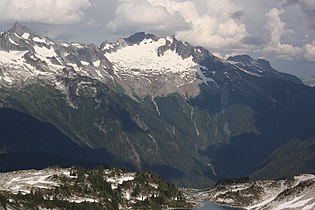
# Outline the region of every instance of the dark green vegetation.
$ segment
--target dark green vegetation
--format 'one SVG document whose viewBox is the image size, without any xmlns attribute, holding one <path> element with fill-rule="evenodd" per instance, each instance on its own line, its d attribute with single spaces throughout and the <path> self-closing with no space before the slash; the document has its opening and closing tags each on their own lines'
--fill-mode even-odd
<svg viewBox="0 0 315 210">
<path fill-rule="evenodd" d="M 54 175 L 50 181 L 61 183 L 57 186 L 49 188 L 37 188 L 31 189 L 31 192 L 27 194 L 18 193 L 14 194 L 4 191 L 0 191 L 0 206 L 17 209 L 38 209 L 42 208 L 53 209 L 105 209 L 109 210 L 122 209 L 163 209 L 175 207 L 182 208 L 192 206 L 186 202 L 181 192 L 176 189 L 175 186 L 164 181 L 158 176 L 150 172 L 146 172 L 136 173 L 133 180 L 125 181 L 116 188 L 112 187 L 110 182 L 107 181 L 108 177 L 114 179 L 118 177 L 123 177 L 128 173 L 124 171 L 117 169 L 106 170 L 101 167 L 95 168 L 91 170 L 87 170 L 79 167 L 71 168 L 70 177 L 65 175 Z M 85 197 L 92 200 L 83 201 Z"/>
<path fill-rule="evenodd" d="M 177 94 L 155 99 L 159 107 L 160 116 L 157 112 L 151 98 L 146 98 L 141 102 L 133 100 L 120 92 L 110 89 L 105 85 L 98 82 L 85 79 L 86 82 L 91 82 L 91 86 L 96 88 L 97 92 L 94 96 L 79 89 L 80 95 L 75 94 L 78 84 L 83 78 L 70 80 L 69 84 L 70 94 L 68 103 L 60 92 L 45 85 L 41 86 L 30 86 L 20 91 L 9 90 L 3 91 L 2 99 L 4 106 L 28 113 L 42 121 L 48 122 L 64 134 L 62 140 L 59 136 L 51 133 L 50 138 L 41 137 L 36 139 L 44 146 L 43 142 L 49 146 L 34 148 L 34 137 L 25 135 L 19 136 L 8 134 L 12 141 L 6 141 L 9 146 L 3 146 L 7 152 L 25 152 L 25 150 L 19 150 L 13 144 L 26 148 L 26 152 L 45 152 L 49 154 L 85 162 L 100 163 L 112 166 L 118 166 L 130 169 L 150 168 L 164 177 L 178 184 L 195 185 L 207 185 L 212 170 L 206 165 L 210 162 L 205 155 L 201 154 L 208 145 L 223 144 L 230 142 L 228 136 L 236 136 L 243 132 L 255 132 L 253 113 L 249 108 L 237 104 L 228 108 L 225 113 L 210 114 L 206 111 L 192 105 Z M 234 120 L 230 123 L 225 121 L 229 119 L 243 119 L 233 127 Z M 43 133 L 48 134 L 43 127 Z M 2 122 L 6 125 L 4 117 Z M 57 148 L 62 148 L 68 152 L 61 150 Z M 70 103 L 78 108 L 73 108 Z M 11 129 L 15 129 L 14 124 Z M 34 128 L 32 132 L 36 133 Z"/>
<path fill-rule="evenodd" d="M 148 169 L 152 170 L 176 185 L 199 187 L 207 187 L 222 178 L 246 176 L 265 178 L 269 177 L 278 178 L 303 172 L 313 172 L 315 168 L 315 156 L 313 150 L 315 131 L 315 89 L 306 86 L 296 77 L 274 70 L 268 61 L 261 59 L 255 60 L 246 55 L 234 56 L 225 61 L 215 57 L 207 50 L 201 47 L 194 47 L 175 38 L 168 44 L 159 47 L 157 52 L 160 57 L 168 50 L 175 52 L 184 59 L 192 57 L 197 66 L 188 78 L 196 80 L 190 85 L 179 77 L 186 75 L 161 72 L 159 76 L 149 73 L 150 80 L 142 83 L 143 77 L 136 78 L 141 69 L 130 69 L 134 74 L 127 78 L 106 57 L 106 52 L 117 50 L 130 44 L 136 44 L 145 38 L 159 39 L 153 35 L 138 33 L 115 44 L 115 49 L 105 50 L 103 42 L 101 49 L 93 45 L 69 46 L 45 38 L 46 44 L 34 43 L 34 37 L 41 37 L 17 22 L 12 29 L 2 34 L 0 42 L 2 51 L 29 50 L 23 58 L 27 64 L 33 67 L 30 72 L 22 66 L 18 67 L 5 64 L 0 65 L 1 82 L 0 87 L 0 162 L 4 166 L 2 170 L 12 170 L 20 168 L 39 168 L 53 164 L 68 166 L 74 164 L 89 166 L 100 164 L 141 171 Z M 54 49 L 57 57 L 51 59 L 51 63 L 59 63 L 62 69 L 56 70 L 39 57 L 35 59 L 35 45 Z M 26 32 L 31 34 L 30 40 L 20 39 L 17 35 L 22 36 Z M 13 78 L 12 84 L 2 78 L 6 75 Z M 100 60 L 101 66 L 97 67 L 92 63 Z M 99 70 L 105 77 L 94 76 Z M 70 63 L 76 64 L 79 69 L 75 69 Z M 16 41 L 20 46 L 13 44 L 11 39 Z M 280 166 L 286 169 L 279 173 Z M 91 64 L 85 67 L 82 62 Z M 35 69 L 43 74 L 36 74 Z M 175 80 L 180 80 L 179 87 Z M 195 70 L 201 71 L 195 75 Z M 6 165 L 9 160 L 12 165 Z M 201 80 L 202 75 L 207 79 Z M 27 161 L 23 164 L 25 156 Z"/>
<path fill-rule="evenodd" d="M 315 173 L 315 161 L 314 163 L 315 155 L 315 136 L 311 137 L 307 135 L 300 135 L 299 138 L 294 139 L 288 142 L 275 151 L 263 162 L 264 166 L 262 169 L 256 172 L 252 176 L 253 178 L 258 179 L 264 178 L 267 179 L 274 179 L 288 177 L 299 174 L 308 173 Z M 315 131 L 310 128 L 306 133 L 314 133 Z"/>
<path fill-rule="evenodd" d="M 284 80 L 260 77 L 227 82 L 222 89 L 210 90 L 203 86 L 199 97 L 187 99 L 177 94 L 154 98 L 159 110 L 159 114 L 151 98 L 147 98 L 135 100 L 124 94 L 120 88 L 108 86 L 92 79 L 81 77 L 68 78 L 69 92 L 65 95 L 46 84 L 29 85 L 23 89 L 1 89 L 0 100 L 2 106 L 30 114 L 37 119 L 3 110 L 0 120 L 2 127 L 0 143 L 3 153 L 39 153 L 55 157 L 60 162 L 77 163 L 90 166 L 98 163 L 130 169 L 151 169 L 170 181 L 179 185 L 205 187 L 224 177 L 237 177 L 251 174 L 259 170 L 260 178 L 270 177 L 274 173 L 273 179 L 297 173 L 314 171 L 313 138 L 308 138 L 304 141 L 289 141 L 305 134 L 314 134 L 311 125 L 315 125 L 315 90 L 300 84 Z M 289 172 L 278 173 L 279 165 L 286 164 Z M 82 87 L 82 81 L 90 85 Z M 7 132 L 11 130 L 22 130 L 19 132 Z M 291 156 L 286 155 L 289 148 Z M 302 158 L 299 151 L 304 151 Z M 213 169 L 208 165 L 211 162 Z M 297 159 L 295 155 L 302 159 Z"/>
<path fill-rule="evenodd" d="M 215 187 L 223 185 L 228 185 L 237 184 L 246 183 L 250 181 L 250 178 L 248 177 L 242 177 L 238 178 L 229 178 L 221 179 L 216 182 Z"/>
</svg>

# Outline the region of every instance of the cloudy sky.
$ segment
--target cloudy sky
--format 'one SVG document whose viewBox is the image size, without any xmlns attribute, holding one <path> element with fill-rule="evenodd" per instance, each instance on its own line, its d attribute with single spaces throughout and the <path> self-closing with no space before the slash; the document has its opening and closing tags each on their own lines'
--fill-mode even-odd
<svg viewBox="0 0 315 210">
<path fill-rule="evenodd" d="M 114 41 L 119 37 L 126 37 L 136 32 L 143 31 L 161 36 L 173 35 L 194 45 L 202 45 L 218 56 L 224 58 L 234 54 L 248 54 L 255 58 L 265 58 L 271 61 L 272 65 L 281 71 L 292 73 L 301 77 L 315 75 L 315 0 L 186 0 L 0 0 L 0 30 L 3 31 L 11 28 L 15 21 L 19 21 L 41 34 L 61 41 L 90 42 L 98 45 L 105 40 Z"/>
</svg>

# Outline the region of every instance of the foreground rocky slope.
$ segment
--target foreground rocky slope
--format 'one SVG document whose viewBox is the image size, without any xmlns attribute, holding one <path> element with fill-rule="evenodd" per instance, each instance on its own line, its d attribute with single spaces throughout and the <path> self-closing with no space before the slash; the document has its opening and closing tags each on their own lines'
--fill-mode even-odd
<svg viewBox="0 0 315 210">
<path fill-rule="evenodd" d="M 190 207 L 191 205 L 186 202 L 181 192 L 176 189 L 173 185 L 165 182 L 156 175 L 148 172 L 136 173 L 132 173 L 116 169 L 111 169 L 97 168 L 90 170 L 86 170 L 82 168 L 70 168 L 66 169 L 56 168 L 49 168 L 42 170 L 38 170 L 18 171 L 0 174 L 0 206 L 6 209 L 165 209 L 175 207 Z"/>
<path fill-rule="evenodd" d="M 315 209 L 315 175 L 309 174 L 305 174 L 288 179 L 280 180 L 274 181 L 276 180 L 250 181 L 246 178 L 232 179 L 227 179 L 219 181 L 213 189 L 194 194 L 195 198 L 209 200 L 222 205 L 247 209 L 264 210 L 300 209 L 307 210 Z"/>
<path fill-rule="evenodd" d="M 127 38 L 122 38 L 113 43 L 104 42 L 99 48 L 92 44 L 72 43 L 63 43 L 38 35 L 26 27 L 16 23 L 13 28 L 0 34 L 0 107 L 16 111 L 20 114 L 4 111 L 6 118 L 0 118 L 4 131 L 8 130 L 5 119 L 10 119 L 25 113 L 36 119 L 21 121 L 28 125 L 37 120 L 39 125 L 49 124 L 43 127 L 41 139 L 30 135 L 17 136 L 12 132 L 5 132 L 5 137 L 0 138 L 0 150 L 2 154 L 41 154 L 61 160 L 68 160 L 102 164 L 140 170 L 148 167 L 174 183 L 179 185 L 204 187 L 223 177 L 234 177 L 252 174 L 259 171 L 259 176 L 264 176 L 276 167 L 268 166 L 270 162 L 268 158 L 276 154 L 280 163 L 284 157 L 275 152 L 293 139 L 297 138 L 315 125 L 315 90 L 302 84 L 299 78 L 274 70 L 268 61 L 261 59 L 256 60 L 246 55 L 235 56 L 225 60 L 216 57 L 203 47 L 193 46 L 172 36 L 166 37 L 157 37 L 151 34 L 139 33 Z M 315 167 L 306 165 L 298 171 L 311 172 Z M 54 130 L 52 137 L 45 136 L 45 130 L 49 128 Z M 44 142 L 48 147 L 40 146 Z M 304 157 L 310 157 L 311 151 Z M 57 150 L 62 145 L 63 150 Z"/>
</svg>

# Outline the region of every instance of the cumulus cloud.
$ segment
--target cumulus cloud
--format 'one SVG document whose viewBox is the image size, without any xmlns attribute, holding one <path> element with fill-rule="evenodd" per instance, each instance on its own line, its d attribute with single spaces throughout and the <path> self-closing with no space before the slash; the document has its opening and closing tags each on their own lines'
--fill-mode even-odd
<svg viewBox="0 0 315 210">
<path fill-rule="evenodd" d="M 281 38 L 286 34 L 291 32 L 293 32 L 286 29 L 286 24 L 282 21 L 280 16 L 285 11 L 282 9 L 280 10 L 276 8 L 271 9 L 266 15 L 267 21 L 267 28 L 270 32 L 270 40 L 266 47 L 263 49 L 263 53 L 268 54 L 275 55 L 281 58 L 286 58 L 291 59 L 298 56 L 302 53 L 302 49 L 298 47 L 294 47 L 293 45 L 281 42 Z"/>
<path fill-rule="evenodd" d="M 137 30 L 149 30 L 162 31 L 167 30 L 171 28 L 181 28 L 186 26 L 186 24 L 182 18 L 176 14 L 172 14 L 168 13 L 164 7 L 159 6 L 155 6 L 146 0 L 119 0 L 119 4 L 116 10 L 116 18 L 108 23 L 107 26 L 112 32 L 121 33 L 129 32 L 129 34 L 132 29 L 134 33 Z"/>
<path fill-rule="evenodd" d="M 0 20 L 5 20 L 24 21 L 57 24 L 74 23 L 80 21 L 84 15 L 84 11 L 89 7 L 92 6 L 89 0 L 0 0 Z"/>
<path fill-rule="evenodd" d="M 248 34 L 245 25 L 241 21 L 242 9 L 230 0 L 201 0 L 197 1 L 185 0 L 120 0 L 116 13 L 116 18 L 106 25 L 113 31 L 121 31 L 128 28 L 133 28 L 137 30 L 146 29 L 163 30 L 173 33 L 181 39 L 188 41 L 193 44 L 200 45 L 214 49 L 231 48 L 244 48 L 249 47 L 241 42 Z"/>
<path fill-rule="evenodd" d="M 306 15 L 308 24 L 310 28 L 315 29 L 315 1 L 313 0 L 281 0 L 284 6 L 287 7 L 285 6 L 295 5 L 299 5 L 301 8 L 304 14 Z"/>
<path fill-rule="evenodd" d="M 306 44 L 304 48 L 305 52 L 305 55 L 304 55 L 306 59 L 311 61 L 315 61 L 315 41 L 311 42 L 313 43 L 307 44 Z"/>
</svg>

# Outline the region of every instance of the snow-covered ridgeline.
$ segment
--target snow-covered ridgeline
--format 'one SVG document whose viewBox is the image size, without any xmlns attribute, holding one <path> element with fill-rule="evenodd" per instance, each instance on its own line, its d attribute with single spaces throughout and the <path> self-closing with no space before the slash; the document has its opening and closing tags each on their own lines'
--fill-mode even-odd
<svg viewBox="0 0 315 210">
<path fill-rule="evenodd" d="M 6 173 L 0 173 L 0 190 L 4 191 L 8 191 L 14 194 L 21 192 L 23 194 L 28 194 L 33 189 L 49 189 L 54 188 L 60 185 L 61 183 L 59 180 L 53 179 L 53 175 L 60 176 L 65 176 L 70 177 L 70 169 L 49 168 L 44 170 L 28 170 L 18 171 Z"/>
<path fill-rule="evenodd" d="M 186 97 L 194 97 L 200 94 L 200 84 L 204 82 L 210 89 L 219 90 L 223 80 L 232 80 L 236 77 L 242 77 L 245 72 L 248 76 L 261 77 L 267 75 L 282 76 L 270 67 L 267 61 L 256 60 L 244 55 L 226 61 L 215 57 L 202 47 L 194 47 L 185 42 L 178 40 L 175 36 L 160 38 L 153 35 L 140 33 L 140 37 L 133 35 L 125 39 L 121 38 L 115 43 L 103 42 L 100 48 L 90 44 L 76 43 L 62 43 L 40 36 L 23 26 L 16 24 L 13 28 L 1 34 L 0 39 L 2 44 L 0 48 L 0 85 L 10 86 L 15 83 L 24 85 L 39 80 L 53 85 L 67 95 L 67 87 L 58 79 L 74 76 L 82 76 L 91 78 L 104 83 L 108 82 L 120 85 L 132 97 L 138 98 L 163 96 L 176 92 Z M 223 69 L 216 69 L 222 65 Z"/>
<path fill-rule="evenodd" d="M 12 172 L 4 173 L 0 173 L 0 191 L 4 191 L 16 194 L 20 193 L 24 194 L 29 194 L 33 191 L 40 190 L 51 190 L 62 185 L 61 177 L 64 177 L 68 179 L 74 179 L 78 178 L 77 175 L 72 175 L 71 172 L 72 169 L 68 168 L 67 169 L 55 168 L 48 168 L 41 170 L 24 170 Z M 104 179 L 111 184 L 112 190 L 116 189 L 125 182 L 134 180 L 135 176 L 135 173 L 118 173 L 109 169 L 105 173 Z M 96 198 L 83 197 L 78 195 L 74 197 L 63 198 L 72 202 L 78 203 L 85 202 L 99 202 Z"/>
<path fill-rule="evenodd" d="M 225 205 L 239 207 L 251 210 L 258 210 L 262 209 L 275 210 L 300 209 L 305 210 L 312 210 L 315 206 L 315 175 L 309 174 L 297 176 L 291 179 L 275 181 L 270 180 L 249 182 L 230 185 L 220 185 L 209 191 L 202 193 L 200 197 Z"/>
</svg>

